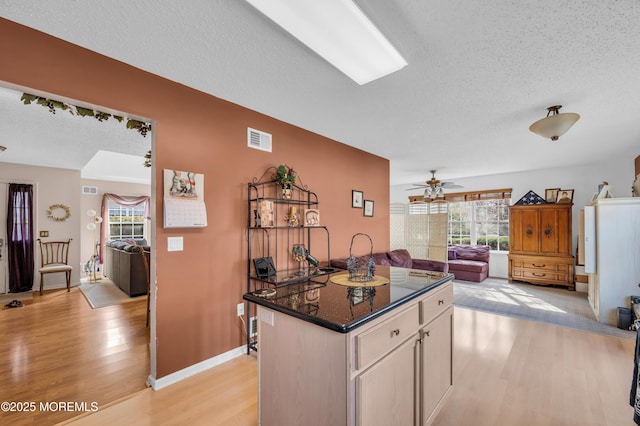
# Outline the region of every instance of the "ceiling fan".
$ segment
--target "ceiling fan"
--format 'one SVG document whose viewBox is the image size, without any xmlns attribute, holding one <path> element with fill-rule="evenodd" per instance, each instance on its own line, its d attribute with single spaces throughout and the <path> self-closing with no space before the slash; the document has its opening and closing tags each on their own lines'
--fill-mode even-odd
<svg viewBox="0 0 640 426">
<path fill-rule="evenodd" d="M 444 197 L 444 189 L 452 189 L 463 188 L 463 186 L 456 184 L 452 182 L 442 182 L 435 177 L 436 170 L 430 170 L 432 177 L 423 184 L 412 184 L 416 187 L 407 189 L 410 190 L 414 190 L 420 188 L 424 188 L 424 198 L 435 199 Z"/>
</svg>

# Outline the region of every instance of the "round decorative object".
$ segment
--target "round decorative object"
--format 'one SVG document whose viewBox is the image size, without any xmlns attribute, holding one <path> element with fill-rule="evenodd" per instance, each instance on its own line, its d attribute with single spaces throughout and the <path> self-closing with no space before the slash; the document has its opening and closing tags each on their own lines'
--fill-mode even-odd
<svg viewBox="0 0 640 426">
<path fill-rule="evenodd" d="M 276 295 L 276 290 L 272 288 L 264 288 L 253 292 L 257 297 L 266 298 L 272 297 Z"/>
<path fill-rule="evenodd" d="M 638 174 L 635 179 L 632 185 L 632 196 L 635 197 L 640 197 L 640 174 Z"/>
<path fill-rule="evenodd" d="M 373 287 L 380 286 L 390 283 L 389 278 L 378 276 L 373 276 L 371 280 L 366 282 L 354 282 L 349 279 L 349 273 L 344 273 L 346 274 L 333 275 L 330 279 L 332 283 L 345 286 L 352 287 Z"/>
<path fill-rule="evenodd" d="M 67 220 L 71 215 L 70 210 L 68 206 L 61 204 L 55 204 L 51 205 L 47 211 L 47 217 L 52 220 L 61 222 Z M 62 212 L 58 212 L 57 210 L 62 210 Z"/>
</svg>

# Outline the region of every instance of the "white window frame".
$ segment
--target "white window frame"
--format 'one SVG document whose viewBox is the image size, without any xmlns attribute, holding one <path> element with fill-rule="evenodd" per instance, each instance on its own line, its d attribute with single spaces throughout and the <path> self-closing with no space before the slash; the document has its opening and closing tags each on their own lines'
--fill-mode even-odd
<svg viewBox="0 0 640 426">
<path fill-rule="evenodd" d="M 124 206 L 119 204 L 113 200 L 108 200 L 108 235 L 108 239 L 114 240 L 131 239 L 145 239 L 148 231 L 147 226 L 147 221 L 144 216 L 145 208 L 145 201 L 139 204 L 131 207 Z M 114 215 L 117 217 L 133 217 L 131 222 L 121 221 L 112 221 L 112 211 L 117 209 L 126 214 Z M 131 233 L 127 235 L 123 235 L 122 230 L 124 225 L 131 223 Z M 113 225 L 119 225 L 120 233 L 117 235 L 113 235 L 111 231 Z M 143 232 L 142 235 L 134 233 L 135 225 L 142 225 Z M 139 216 L 141 220 L 137 221 L 134 219 Z"/>
<path fill-rule="evenodd" d="M 478 240 L 477 225 L 480 223 L 477 216 L 477 203 L 483 203 L 494 200 L 473 200 L 471 201 L 458 201 L 450 202 L 451 205 L 455 203 L 460 204 L 468 204 L 470 209 L 469 216 L 470 216 L 469 225 L 469 232 L 470 244 L 478 244 Z M 491 221 L 486 222 L 492 222 L 496 224 L 498 228 L 498 245 L 500 237 L 506 237 L 508 242 L 509 236 L 508 223 L 508 214 L 506 219 L 507 229 L 507 234 L 503 236 L 500 233 L 500 218 L 495 218 L 495 222 Z M 452 236 L 451 233 L 454 222 L 451 216 L 454 210 L 453 206 L 450 206 L 449 211 L 449 224 L 448 241 L 451 241 Z M 496 199 L 495 201 L 502 203 L 507 208 L 510 204 L 510 198 L 504 198 L 502 199 Z M 491 250 L 497 252 L 508 252 L 508 250 Z"/>
</svg>

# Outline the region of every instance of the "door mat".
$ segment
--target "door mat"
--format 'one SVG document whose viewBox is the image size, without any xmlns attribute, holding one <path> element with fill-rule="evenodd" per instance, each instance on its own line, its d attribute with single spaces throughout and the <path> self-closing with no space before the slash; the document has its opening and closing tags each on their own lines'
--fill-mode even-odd
<svg viewBox="0 0 640 426">
<path fill-rule="evenodd" d="M 23 306 L 25 301 L 33 300 L 33 291 L 26 291 L 28 292 L 14 293 L 0 294 L 0 306 L 6 308 L 10 308 L 6 305 L 15 300 L 23 304 Z"/>
<path fill-rule="evenodd" d="M 94 309 L 106 307 L 146 299 L 146 295 L 135 297 L 131 297 L 124 292 L 109 280 L 103 279 L 94 283 L 82 283 L 79 287 L 90 306 Z"/>
</svg>

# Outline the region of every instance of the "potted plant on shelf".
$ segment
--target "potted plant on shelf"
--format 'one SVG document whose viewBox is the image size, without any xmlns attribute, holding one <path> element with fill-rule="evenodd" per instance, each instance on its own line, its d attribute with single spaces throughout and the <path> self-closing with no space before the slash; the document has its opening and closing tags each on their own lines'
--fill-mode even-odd
<svg viewBox="0 0 640 426">
<path fill-rule="evenodd" d="M 292 187 L 295 182 L 296 178 L 296 172 L 290 167 L 285 164 L 282 164 L 276 168 L 276 172 L 275 181 L 281 186 L 282 190 L 282 195 L 284 199 L 290 199 L 292 194 Z"/>
</svg>

